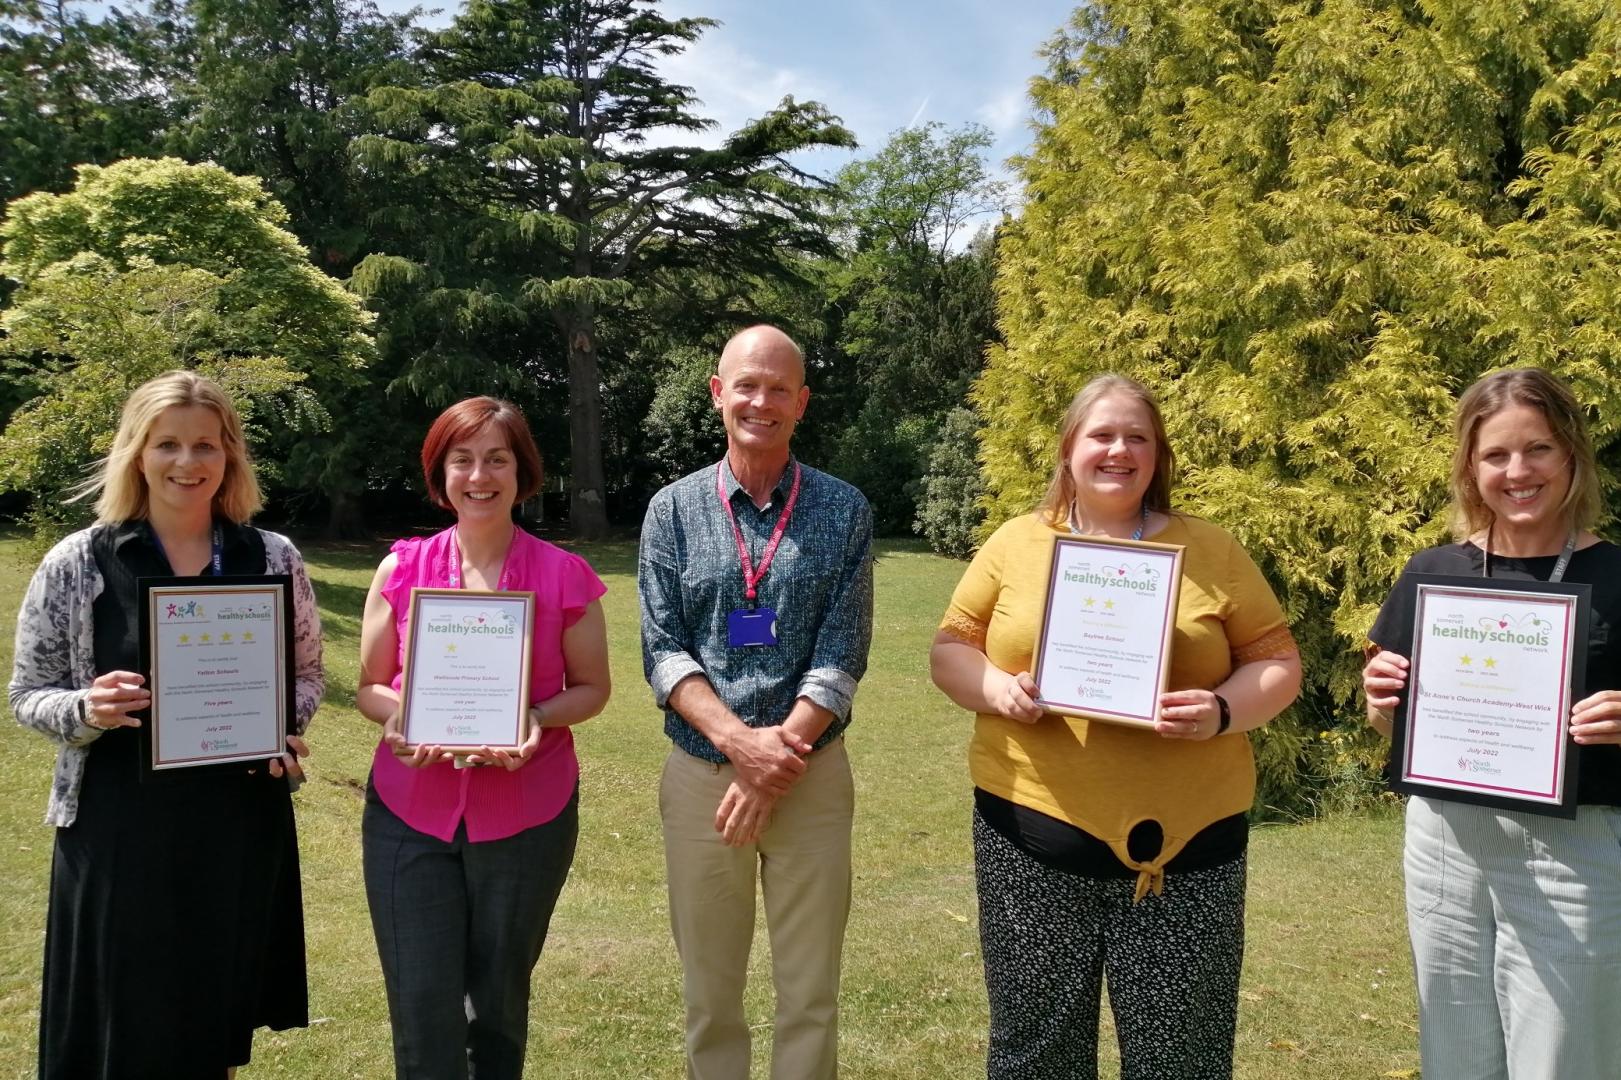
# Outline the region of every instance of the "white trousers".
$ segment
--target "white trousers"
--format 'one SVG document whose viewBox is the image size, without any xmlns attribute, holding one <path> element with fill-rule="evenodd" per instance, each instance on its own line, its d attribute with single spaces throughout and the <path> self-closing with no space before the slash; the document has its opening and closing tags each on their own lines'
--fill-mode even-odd
<svg viewBox="0 0 1621 1080">
<path fill-rule="evenodd" d="M 1408 802 L 1404 859 L 1408 921 L 1417 978 L 1423 1080 L 1614 1080 L 1621 1075 L 1621 809 L 1583 805 L 1573 821 L 1414 796 Z"/>
</svg>

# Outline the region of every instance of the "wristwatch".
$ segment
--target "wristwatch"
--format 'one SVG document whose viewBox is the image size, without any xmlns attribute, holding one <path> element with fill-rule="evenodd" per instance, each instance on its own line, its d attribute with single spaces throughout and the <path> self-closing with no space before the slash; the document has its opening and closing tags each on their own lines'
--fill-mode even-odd
<svg viewBox="0 0 1621 1080">
<path fill-rule="evenodd" d="M 1226 699 L 1218 694 L 1214 695 L 1220 714 L 1218 728 L 1215 734 L 1220 735 L 1228 732 L 1231 722 L 1231 712 L 1229 704 Z"/>
</svg>

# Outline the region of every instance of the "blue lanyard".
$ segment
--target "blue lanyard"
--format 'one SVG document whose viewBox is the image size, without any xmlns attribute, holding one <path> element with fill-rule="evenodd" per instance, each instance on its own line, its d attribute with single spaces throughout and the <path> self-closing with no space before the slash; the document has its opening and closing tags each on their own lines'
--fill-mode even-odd
<svg viewBox="0 0 1621 1080">
<path fill-rule="evenodd" d="M 223 576 L 223 530 L 217 522 L 213 526 L 212 532 L 211 569 L 212 576 L 218 577 Z M 152 538 L 160 553 L 168 564 L 173 574 L 174 566 L 155 530 L 150 528 Z"/>
</svg>

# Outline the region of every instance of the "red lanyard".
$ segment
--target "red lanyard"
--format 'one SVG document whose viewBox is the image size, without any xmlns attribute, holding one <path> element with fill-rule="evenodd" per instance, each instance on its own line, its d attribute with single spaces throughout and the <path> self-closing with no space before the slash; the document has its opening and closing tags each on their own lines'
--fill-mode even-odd
<svg viewBox="0 0 1621 1080">
<path fill-rule="evenodd" d="M 451 589 L 461 589 L 461 554 L 457 532 L 453 527 L 448 546 L 446 562 L 447 580 Z M 509 545 L 503 560 L 496 591 L 507 591 L 510 572 L 510 560 L 514 543 L 509 540 Z M 516 527 L 512 538 L 515 542 Z"/>
<path fill-rule="evenodd" d="M 756 598 L 757 586 L 770 567 L 795 507 L 800 489 L 801 473 L 799 462 L 795 462 L 793 479 L 788 496 L 757 569 L 754 567 L 734 512 L 724 489 L 724 460 L 717 464 L 717 493 L 728 517 L 740 557 L 746 588 L 746 597 L 752 601 Z"/>
</svg>

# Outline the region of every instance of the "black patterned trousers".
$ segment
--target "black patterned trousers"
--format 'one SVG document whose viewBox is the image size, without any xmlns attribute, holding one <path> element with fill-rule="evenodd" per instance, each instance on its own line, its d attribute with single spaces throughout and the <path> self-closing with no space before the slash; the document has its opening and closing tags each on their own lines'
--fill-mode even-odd
<svg viewBox="0 0 1621 1080">
<path fill-rule="evenodd" d="M 1096 1080 L 1101 990 L 1106 977 L 1120 1051 L 1122 1080 L 1227 1080 L 1231 1077 L 1239 980 L 1243 949 L 1246 861 L 1244 855 L 1212 868 L 1167 875 L 1162 895 L 1149 894 L 1133 904 L 1135 878 L 1086 878 L 1042 865 L 984 822 L 976 810 L 973 827 L 981 941 L 991 1018 L 987 1074 L 990 1080 Z"/>
</svg>

